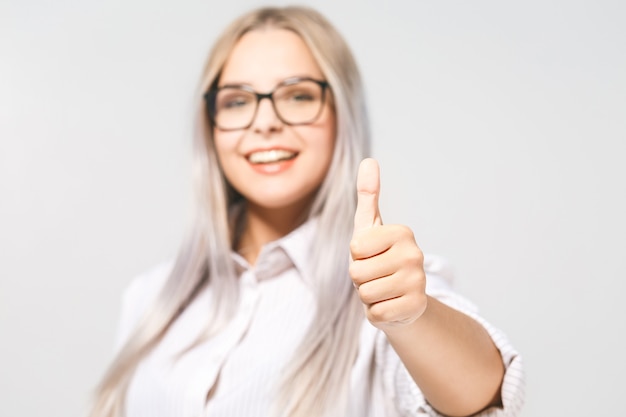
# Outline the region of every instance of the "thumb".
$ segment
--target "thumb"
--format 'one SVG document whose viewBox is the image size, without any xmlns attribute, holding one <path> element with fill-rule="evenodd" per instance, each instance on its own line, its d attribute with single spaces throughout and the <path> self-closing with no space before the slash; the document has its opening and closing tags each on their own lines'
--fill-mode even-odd
<svg viewBox="0 0 626 417">
<path fill-rule="evenodd" d="M 380 181 L 379 166 L 376 160 L 369 158 L 362 160 L 359 168 L 357 179 L 357 206 L 354 221 L 354 231 L 366 229 L 376 225 L 381 225 L 382 222 L 379 211 L 378 202 L 380 190 Z"/>
</svg>

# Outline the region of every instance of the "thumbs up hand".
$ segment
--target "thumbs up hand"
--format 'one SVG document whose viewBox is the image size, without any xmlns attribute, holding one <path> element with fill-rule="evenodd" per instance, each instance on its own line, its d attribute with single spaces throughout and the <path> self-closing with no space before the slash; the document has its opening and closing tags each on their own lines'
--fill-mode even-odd
<svg viewBox="0 0 626 417">
<path fill-rule="evenodd" d="M 486 329 L 472 318 L 427 295 L 425 291 L 426 280 L 423 265 L 423 255 L 415 241 L 412 231 L 406 226 L 382 224 L 378 203 L 380 185 L 378 164 L 372 159 L 365 159 L 360 165 L 357 181 L 358 202 L 355 214 L 354 231 L 350 246 L 353 261 L 349 271 L 368 318 L 373 325 L 383 331 L 404 365 L 431 405 L 443 415 L 474 415 L 492 405 L 501 403 L 500 390 L 504 376 L 504 369 L 502 357 Z"/>
<path fill-rule="evenodd" d="M 355 215 L 353 236 L 350 244 L 350 248 L 353 261 L 350 266 L 350 275 L 364 305 L 368 320 L 376 327 L 386 332 L 412 323 L 424 313 L 427 303 L 427 297 L 425 293 L 425 275 L 423 267 L 423 255 L 415 241 L 413 233 L 408 227 L 400 225 L 383 225 L 378 206 L 378 199 L 380 191 L 379 164 L 373 159 L 364 159 L 360 165 L 357 180 L 358 201 Z"/>
</svg>

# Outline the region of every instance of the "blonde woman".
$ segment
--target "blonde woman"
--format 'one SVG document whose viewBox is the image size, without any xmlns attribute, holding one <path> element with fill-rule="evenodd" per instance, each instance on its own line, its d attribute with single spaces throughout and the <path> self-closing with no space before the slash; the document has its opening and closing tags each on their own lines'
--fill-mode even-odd
<svg viewBox="0 0 626 417">
<path fill-rule="evenodd" d="M 197 211 L 192 231 L 174 263 L 161 266 L 132 282 L 125 295 L 117 356 L 99 386 L 92 413 L 92 417 L 299 416 L 374 416 L 473 415 L 514 416 L 520 411 L 523 395 L 521 360 L 503 336 L 476 315 L 474 307 L 449 289 L 446 271 L 437 259 L 424 258 L 408 227 L 383 224 L 378 209 L 379 176 L 376 161 L 368 159 L 369 133 L 361 81 L 352 55 L 338 32 L 317 12 L 302 7 L 256 9 L 234 21 L 217 41 L 207 62 L 198 97 L 198 134 L 194 145 Z"/>
</svg>

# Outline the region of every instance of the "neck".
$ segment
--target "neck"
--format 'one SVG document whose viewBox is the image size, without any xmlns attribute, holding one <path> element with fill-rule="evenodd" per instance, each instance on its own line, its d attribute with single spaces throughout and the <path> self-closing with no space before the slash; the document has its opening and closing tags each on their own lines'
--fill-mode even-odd
<svg viewBox="0 0 626 417">
<path fill-rule="evenodd" d="M 242 233 L 236 245 L 235 250 L 247 260 L 249 264 L 254 265 L 257 259 L 263 245 L 278 239 L 288 234 L 302 224 L 306 220 L 307 210 L 310 204 L 299 204 L 296 206 L 274 209 L 264 208 L 249 202 L 248 203 L 245 213 L 244 225 Z"/>
</svg>

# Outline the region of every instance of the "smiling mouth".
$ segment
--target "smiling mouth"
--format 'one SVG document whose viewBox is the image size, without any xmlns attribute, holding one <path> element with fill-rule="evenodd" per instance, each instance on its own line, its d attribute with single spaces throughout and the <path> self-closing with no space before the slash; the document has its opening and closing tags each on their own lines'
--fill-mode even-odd
<svg viewBox="0 0 626 417">
<path fill-rule="evenodd" d="M 247 156 L 248 161 L 253 164 L 268 164 L 280 162 L 290 160 L 295 158 L 299 154 L 296 152 L 280 149 L 275 149 L 271 150 L 254 152 Z"/>
</svg>

